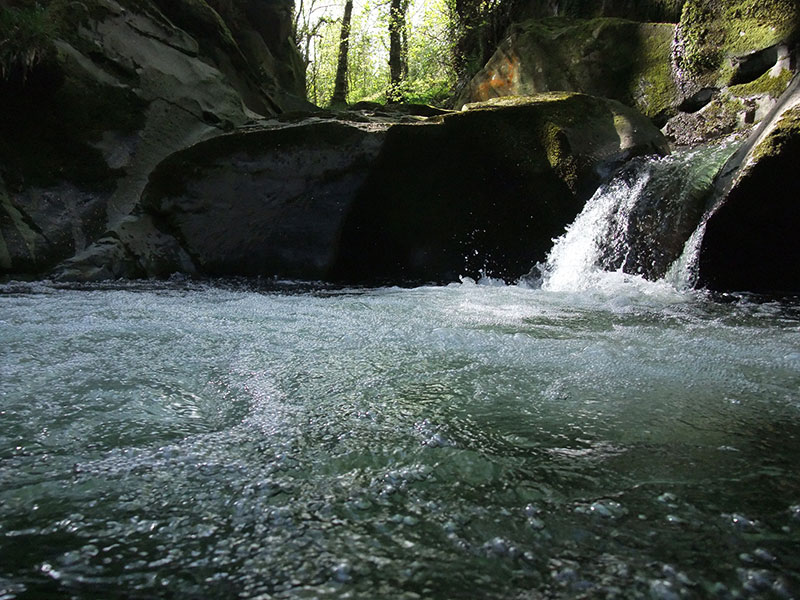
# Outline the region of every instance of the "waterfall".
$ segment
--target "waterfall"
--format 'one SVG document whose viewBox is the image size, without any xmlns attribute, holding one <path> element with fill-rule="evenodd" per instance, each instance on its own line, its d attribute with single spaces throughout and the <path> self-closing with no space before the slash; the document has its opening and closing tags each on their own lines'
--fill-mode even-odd
<svg viewBox="0 0 800 600">
<path fill-rule="evenodd" d="M 732 139 L 719 144 L 674 153 L 664 158 L 650 157 L 636 159 L 624 167 L 606 184 L 600 187 L 565 233 L 555 241 L 544 265 L 538 267 L 543 289 L 554 291 L 577 291 L 597 287 L 600 280 L 613 276 L 637 277 L 653 281 L 664 280 L 678 288 L 692 287 L 697 254 L 705 223 L 708 199 L 717 174 L 740 144 Z"/>
</svg>

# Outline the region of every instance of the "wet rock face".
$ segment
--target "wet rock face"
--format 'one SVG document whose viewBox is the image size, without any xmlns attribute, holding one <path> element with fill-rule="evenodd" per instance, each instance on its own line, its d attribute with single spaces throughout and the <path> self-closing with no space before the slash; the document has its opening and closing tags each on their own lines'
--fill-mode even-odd
<svg viewBox="0 0 800 600">
<path fill-rule="evenodd" d="M 152 169 L 171 153 L 244 124 L 257 117 L 310 105 L 293 93 L 305 90 L 298 55 L 286 32 L 291 22 L 286 2 L 251 2 L 269 8 L 254 25 L 249 20 L 247 6 L 239 2 L 216 2 L 227 21 L 204 0 L 93 0 L 86 2 L 51 2 L 26 8 L 40 25 L 41 58 L 24 69 L 14 66 L 0 78 L 0 172 L 3 192 L 1 242 L 7 249 L 0 264 L 0 273 L 41 273 L 82 250 L 126 216 L 138 201 Z"/>
<path fill-rule="evenodd" d="M 800 162 L 800 93 L 796 105 L 784 113 L 771 130 L 747 156 L 744 166 L 729 189 L 718 201 L 718 207 L 709 218 L 701 248 L 699 264 L 700 285 L 716 291 L 747 291 L 769 293 L 800 292 L 800 244 L 797 233 L 800 229 L 800 180 L 797 176 L 797 166 Z"/>
<path fill-rule="evenodd" d="M 360 128 L 336 121 L 224 136 L 204 143 L 170 158 L 155 172 L 145 193 L 140 210 L 153 217 L 159 227 L 179 240 L 198 272 L 209 275 L 262 275 L 316 279 L 326 278 L 332 268 L 342 223 L 355 191 L 361 186 L 382 144 L 384 133 L 381 129 Z M 174 265 L 173 270 L 183 270 L 180 265 Z"/>
<path fill-rule="evenodd" d="M 575 91 L 614 99 L 637 108 L 647 116 L 662 121 L 673 111 L 678 99 L 678 90 L 672 78 L 670 59 L 675 26 L 662 23 L 642 23 L 608 18 L 585 20 L 553 18 L 529 20 L 515 25 L 485 67 L 472 79 L 459 98 L 456 105 L 503 96 L 532 94 L 554 90 Z"/>
</svg>

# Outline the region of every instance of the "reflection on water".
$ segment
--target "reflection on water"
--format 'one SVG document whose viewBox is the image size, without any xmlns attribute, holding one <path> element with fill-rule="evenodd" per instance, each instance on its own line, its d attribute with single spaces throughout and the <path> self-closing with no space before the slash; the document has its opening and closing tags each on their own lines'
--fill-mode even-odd
<svg viewBox="0 0 800 600">
<path fill-rule="evenodd" d="M 612 281 L 610 290 L 577 294 L 473 284 L 411 289 L 266 291 L 239 286 L 146 284 L 77 290 L 7 285 L 0 293 L 0 598 L 80 597 L 281 598 L 358 598 L 793 597 L 800 594 L 800 418 L 800 321 L 796 304 L 717 303 L 656 284 Z"/>
</svg>

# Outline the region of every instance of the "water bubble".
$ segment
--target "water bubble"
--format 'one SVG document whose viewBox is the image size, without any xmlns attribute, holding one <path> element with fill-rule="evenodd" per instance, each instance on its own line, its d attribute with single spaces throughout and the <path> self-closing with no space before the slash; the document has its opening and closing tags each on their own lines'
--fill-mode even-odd
<svg viewBox="0 0 800 600">
<path fill-rule="evenodd" d="M 509 557 L 514 558 L 520 555 L 520 550 L 508 540 L 501 537 L 496 537 L 482 545 L 484 550 L 490 554 L 501 557 Z"/>
<path fill-rule="evenodd" d="M 51 564 L 44 562 L 40 567 L 40 571 L 44 574 L 52 578 L 57 580 L 61 578 L 62 573 L 54 568 Z"/>
<path fill-rule="evenodd" d="M 689 586 L 694 585 L 693 583 L 685 573 L 677 570 L 674 566 L 668 564 L 662 565 L 662 575 L 670 580 L 683 586 Z"/>
<path fill-rule="evenodd" d="M 755 521 L 750 519 L 745 516 L 738 513 L 734 513 L 732 514 L 724 514 L 723 517 L 730 521 L 737 529 L 744 530 L 753 530 L 758 529 L 758 523 Z"/>
<path fill-rule="evenodd" d="M 352 570 L 350 565 L 345 562 L 341 562 L 333 567 L 332 572 L 334 580 L 340 583 L 346 583 L 351 581 L 352 577 L 351 572 Z"/>
<path fill-rule="evenodd" d="M 443 530 L 448 533 L 453 533 L 457 530 L 458 526 L 454 521 L 450 520 L 449 520 L 443 524 Z"/>
<path fill-rule="evenodd" d="M 753 556 L 760 561 L 767 563 L 771 563 L 776 561 L 777 559 L 774 555 L 767 550 L 763 548 L 758 548 L 753 552 Z"/>
<path fill-rule="evenodd" d="M 368 509 L 373 505 L 368 499 L 364 498 L 359 498 L 352 503 L 352 505 L 355 509 L 363 511 Z"/>
<path fill-rule="evenodd" d="M 439 433 L 435 433 L 435 434 L 425 441 L 424 445 L 435 448 L 442 447 L 447 447 L 453 445 L 446 438 Z"/>
<path fill-rule="evenodd" d="M 789 510 L 793 519 L 796 520 L 800 521 L 800 504 L 797 504 L 790 507 Z"/>
<path fill-rule="evenodd" d="M 670 514 L 666 516 L 666 518 L 667 522 L 672 525 L 683 525 L 687 523 L 684 519 L 676 515 Z"/>
<path fill-rule="evenodd" d="M 558 583 L 562 585 L 577 581 L 578 577 L 577 571 L 573 568 L 569 567 L 564 568 L 553 572 L 551 576 Z"/>
<path fill-rule="evenodd" d="M 590 514 L 609 519 L 619 517 L 627 514 L 627 511 L 619 502 L 608 500 L 596 501 L 591 504 L 586 512 Z"/>
<path fill-rule="evenodd" d="M 529 527 L 535 530 L 539 531 L 545 528 L 545 524 L 542 520 L 535 517 L 530 517 L 527 521 Z"/>
<path fill-rule="evenodd" d="M 655 600 L 680 600 L 680 595 L 676 585 L 671 581 L 661 579 L 663 580 L 653 580 L 650 584 L 650 596 Z"/>
<path fill-rule="evenodd" d="M 524 510 L 524 514 L 529 517 L 531 517 L 537 515 L 541 512 L 540 508 L 532 504 L 529 504 L 525 506 Z"/>
<path fill-rule="evenodd" d="M 677 507 L 677 501 L 678 499 L 676 495 L 668 492 L 665 492 L 657 497 L 657 501 L 661 503 L 665 504 L 673 508 Z"/>
<path fill-rule="evenodd" d="M 738 569 L 737 572 L 744 590 L 750 593 L 754 593 L 764 592 L 771 589 L 776 582 L 774 574 L 767 570 L 763 569 Z"/>
</svg>

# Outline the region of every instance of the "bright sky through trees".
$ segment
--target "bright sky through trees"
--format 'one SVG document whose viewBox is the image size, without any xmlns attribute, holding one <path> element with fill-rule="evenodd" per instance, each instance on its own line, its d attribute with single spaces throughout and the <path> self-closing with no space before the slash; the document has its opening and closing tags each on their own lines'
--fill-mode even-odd
<svg viewBox="0 0 800 600">
<path fill-rule="evenodd" d="M 448 0 L 412 0 L 407 13 L 408 35 L 408 78 L 405 84 L 405 96 L 409 101 L 436 103 L 447 97 L 454 82 L 452 63 L 452 29 Z M 348 85 L 348 102 L 353 103 L 363 100 L 383 102 L 389 85 L 389 0 L 354 0 L 350 39 Z M 333 94 L 344 0 L 295 0 L 296 39 L 307 65 L 308 99 L 322 107 L 328 104 Z"/>
</svg>

